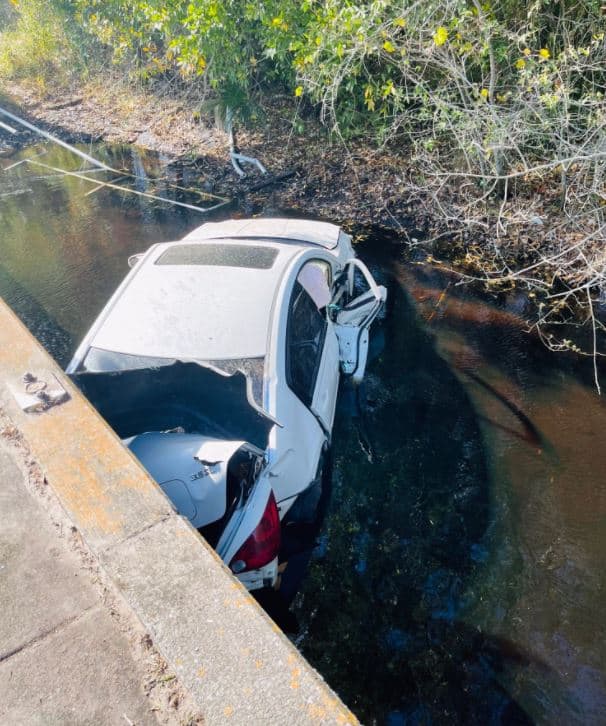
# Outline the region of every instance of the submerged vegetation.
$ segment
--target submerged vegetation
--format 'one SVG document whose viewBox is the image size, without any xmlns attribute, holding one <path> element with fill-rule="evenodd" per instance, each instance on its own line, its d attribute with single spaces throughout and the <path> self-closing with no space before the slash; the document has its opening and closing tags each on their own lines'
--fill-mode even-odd
<svg viewBox="0 0 606 726">
<path fill-rule="evenodd" d="M 577 344 L 553 333 L 562 322 L 584 320 L 592 331 L 588 352 L 597 356 L 602 331 L 597 306 L 606 294 L 606 258 L 603 245 L 606 226 L 606 16 L 601 0 L 518 1 L 446 0 L 369 0 L 355 3 L 348 0 L 189 0 L 127 2 L 123 0 L 11 0 L 11 5 L 0 6 L 0 20 L 7 27 L 0 35 L 0 78 L 33 79 L 40 87 L 105 72 L 110 66 L 132 80 L 196 99 L 191 113 L 201 113 L 207 101 L 243 114 L 272 93 L 287 94 L 295 110 L 316 113 L 331 133 L 345 142 L 361 137 L 393 157 L 400 170 L 406 194 L 431 216 L 432 236 L 475 277 L 491 285 L 527 285 L 541 299 L 537 317 L 547 342 L 555 348 L 576 348 Z"/>
</svg>

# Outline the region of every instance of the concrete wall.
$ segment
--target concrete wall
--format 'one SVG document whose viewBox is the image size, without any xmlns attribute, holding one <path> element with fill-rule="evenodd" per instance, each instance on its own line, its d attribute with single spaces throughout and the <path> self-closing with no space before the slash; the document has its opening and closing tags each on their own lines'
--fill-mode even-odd
<svg viewBox="0 0 606 726">
<path fill-rule="evenodd" d="M 350 724 L 358 721 L 261 609 L 186 520 L 177 515 L 160 489 L 9 309 L 0 300 L 0 405 L 22 434 L 69 517 L 108 576 L 152 638 L 156 646 L 198 704 L 208 724 Z M 24 393 L 23 375 L 28 372 L 52 386 L 60 383 L 69 394 L 69 400 L 42 412 L 25 413 L 15 398 Z"/>
</svg>

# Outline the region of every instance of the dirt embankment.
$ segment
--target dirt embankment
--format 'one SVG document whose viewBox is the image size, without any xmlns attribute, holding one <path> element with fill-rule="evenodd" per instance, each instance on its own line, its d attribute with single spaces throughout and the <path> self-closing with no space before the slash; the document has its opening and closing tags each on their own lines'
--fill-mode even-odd
<svg viewBox="0 0 606 726">
<path fill-rule="evenodd" d="M 90 86 L 70 93 L 39 93 L 13 83 L 5 89 L 10 104 L 27 118 L 62 138 L 74 141 L 99 141 L 134 144 L 192 164 L 199 170 L 202 189 L 230 197 L 244 196 L 251 210 L 299 209 L 302 213 L 348 222 L 378 224 L 402 230 L 403 235 L 416 236 L 415 226 L 425 226 L 424 219 L 413 220 L 414 210 L 407 201 L 403 181 L 407 159 L 375 151 L 361 142 L 346 143 L 332 139 L 314 118 L 293 118 L 292 103 L 278 98 L 268 103 L 263 117 L 245 127 L 237 125 L 237 144 L 242 153 L 260 159 L 271 175 L 286 177 L 271 185 L 253 168 L 242 181 L 230 166 L 228 134 L 214 123 L 212 114 L 200 114 L 185 101 L 121 86 L 111 87 Z M 4 143 L 4 154 L 16 143 L 23 143 L 24 136 L 3 135 L 0 128 L 0 154 Z"/>
</svg>

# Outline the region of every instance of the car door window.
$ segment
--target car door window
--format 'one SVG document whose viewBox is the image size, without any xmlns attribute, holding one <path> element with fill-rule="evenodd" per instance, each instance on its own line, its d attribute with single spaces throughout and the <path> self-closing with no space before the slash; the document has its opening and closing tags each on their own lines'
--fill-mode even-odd
<svg viewBox="0 0 606 726">
<path fill-rule="evenodd" d="M 307 407 L 312 402 L 316 378 L 321 359 L 327 324 L 324 307 L 331 298 L 325 294 L 330 291 L 330 267 L 321 261 L 312 261 L 303 267 L 294 286 L 291 300 L 287 327 L 286 362 L 287 384 Z"/>
</svg>

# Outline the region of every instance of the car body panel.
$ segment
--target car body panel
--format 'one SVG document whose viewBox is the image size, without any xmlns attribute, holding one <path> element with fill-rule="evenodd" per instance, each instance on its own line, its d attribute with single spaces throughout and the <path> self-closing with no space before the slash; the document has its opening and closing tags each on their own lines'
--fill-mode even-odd
<svg viewBox="0 0 606 726">
<path fill-rule="evenodd" d="M 297 495 L 306 488 L 314 478 L 319 457 L 328 437 L 325 426 L 286 384 L 286 362 L 285 353 L 288 322 L 289 302 L 299 273 L 306 262 L 320 259 L 330 263 L 335 271 L 339 269 L 338 258 L 328 252 L 311 249 L 306 249 L 299 253 L 285 273 L 277 292 L 266 360 L 266 388 L 264 408 L 272 416 L 281 423 L 281 428 L 276 427 L 270 432 L 268 454 L 272 483 L 282 518 L 287 511 Z M 336 404 L 339 373 L 338 358 L 331 375 L 329 369 L 322 373 L 325 384 L 330 385 L 332 401 L 324 403 L 327 411 Z M 301 456 L 295 452 L 305 452 Z"/>
<path fill-rule="evenodd" d="M 194 434 L 165 432 L 146 432 L 124 441 L 171 500 L 179 513 L 189 519 L 194 527 L 201 528 L 221 518 L 226 510 L 226 488 L 227 466 L 234 453 L 245 444 L 241 441 L 224 441 Z M 205 459 L 210 455 L 210 460 Z"/>
<path fill-rule="evenodd" d="M 280 429 L 274 428 L 270 434 L 270 468 L 273 478 L 273 485 L 282 516 L 287 512 L 297 495 L 305 490 L 316 474 L 317 463 L 323 448 L 329 443 L 334 416 L 339 380 L 339 364 L 361 380 L 365 367 L 368 349 L 368 326 L 384 303 L 386 295 L 385 287 L 376 285 L 369 271 L 354 258 L 341 265 L 339 258 L 327 252 L 309 249 L 298 254 L 292 261 L 284 276 L 276 297 L 276 313 L 273 318 L 270 334 L 270 346 L 266 360 L 266 375 L 267 385 L 264 408 L 281 424 Z M 353 290 L 353 273 L 357 267 L 369 280 L 370 296 L 362 301 L 356 315 L 337 324 L 327 321 L 322 359 L 316 377 L 316 385 L 309 409 L 286 384 L 286 346 L 289 304 L 295 284 L 304 265 L 315 260 L 321 260 L 330 263 L 335 281 L 342 276 L 348 288 L 347 292 L 354 305 L 359 301 Z M 341 346 L 337 335 L 340 328 L 351 337 L 351 346 Z M 289 451 L 304 451 L 306 455 L 287 455 Z M 337 288 L 334 292 L 336 302 L 341 293 Z"/>
<path fill-rule="evenodd" d="M 202 358 L 206 361 L 262 357 L 266 348 L 267 334 L 276 285 L 285 266 L 296 250 L 280 249 L 272 267 L 266 269 L 198 264 L 157 264 L 169 246 L 157 245 L 154 254 L 141 261 L 134 269 L 128 285 L 112 300 L 110 309 L 88 342 L 95 348 L 137 356 L 191 360 Z M 273 247 L 259 245 L 262 250 Z"/>
<path fill-rule="evenodd" d="M 316 385 L 311 406 L 311 410 L 320 420 L 325 430 L 329 432 L 332 428 L 334 419 L 339 382 L 339 342 L 332 322 L 328 321 L 325 335 L 323 352 L 316 380 Z M 338 373 L 335 375 L 335 368 Z"/>
<path fill-rule="evenodd" d="M 369 327 L 384 305 L 387 294 L 386 287 L 377 284 L 365 264 L 356 258 L 352 258 L 346 265 L 342 278 L 343 282 L 335 287 L 333 304 L 337 310 L 335 318 L 335 330 L 339 343 L 339 355 L 342 372 L 350 377 L 354 383 L 359 383 L 364 376 L 369 346 Z M 355 291 L 354 282 L 356 272 L 361 276 L 364 289 L 360 291 Z"/>
<path fill-rule="evenodd" d="M 221 440 L 202 436 L 200 446 L 194 456 L 196 460 L 209 466 L 220 462 L 228 462 L 235 452 L 246 444 L 246 441 Z M 260 456 L 262 451 L 256 450 Z M 246 448 L 251 448 L 249 444 Z"/>
</svg>

